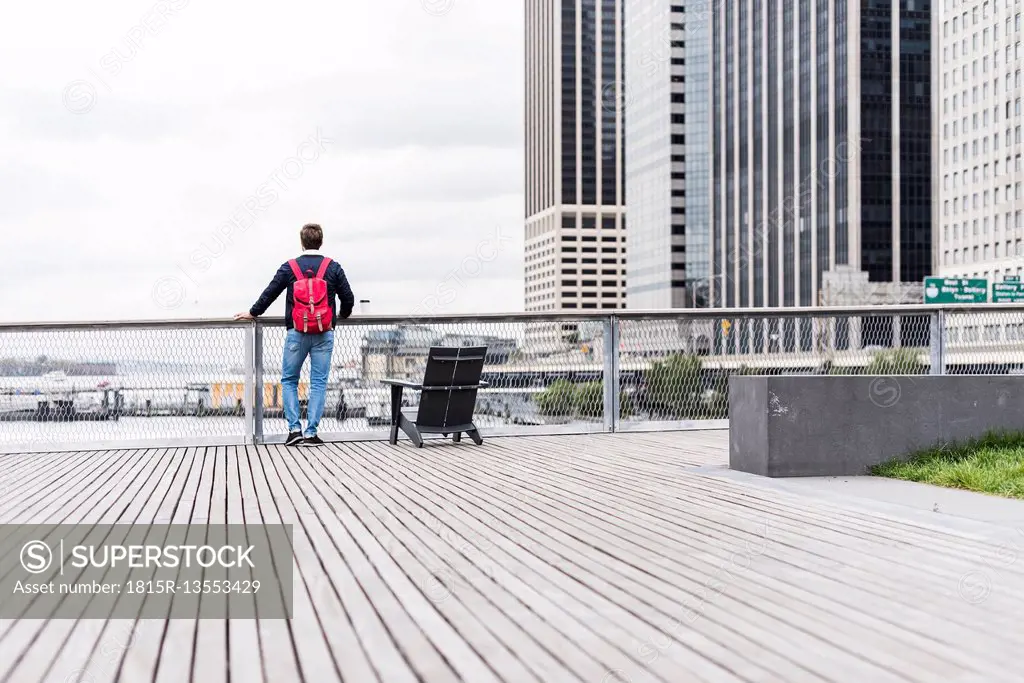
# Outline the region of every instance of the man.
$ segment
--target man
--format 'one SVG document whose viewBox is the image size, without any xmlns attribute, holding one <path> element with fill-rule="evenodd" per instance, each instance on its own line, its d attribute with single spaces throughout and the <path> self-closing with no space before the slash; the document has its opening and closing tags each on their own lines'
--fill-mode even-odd
<svg viewBox="0 0 1024 683">
<path fill-rule="evenodd" d="M 319 224 L 307 224 L 299 231 L 303 252 L 297 258 L 282 264 L 265 290 L 250 310 L 236 315 L 235 320 L 253 320 L 264 313 L 283 292 L 287 291 L 285 321 L 287 330 L 282 365 L 283 404 L 289 430 L 286 446 L 324 444 L 316 434 L 326 403 L 326 388 L 331 362 L 334 340 L 333 321 L 348 318 L 353 310 L 354 298 L 342 266 L 320 253 L 324 232 Z M 298 381 L 306 356 L 310 356 L 310 389 L 307 410 L 307 428 L 302 432 L 298 396 Z M 326 282 L 326 302 L 316 299 L 320 309 L 314 309 L 315 289 Z M 296 294 L 295 287 L 300 275 L 312 281 L 301 283 Z M 335 306 L 335 296 L 340 300 L 340 312 Z M 295 298 L 303 305 L 296 311 Z M 296 320 L 301 328 L 296 330 Z"/>
</svg>

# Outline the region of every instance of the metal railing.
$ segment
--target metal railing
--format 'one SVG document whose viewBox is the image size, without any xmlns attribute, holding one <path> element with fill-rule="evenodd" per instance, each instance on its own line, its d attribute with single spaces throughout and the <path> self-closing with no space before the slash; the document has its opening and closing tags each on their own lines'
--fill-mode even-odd
<svg viewBox="0 0 1024 683">
<path fill-rule="evenodd" d="M 979 304 L 967 306 L 922 306 L 644 311 L 606 311 L 419 316 L 356 316 L 338 323 L 321 436 L 328 440 L 385 439 L 389 431 L 390 405 L 383 377 L 421 378 L 430 345 L 487 345 L 485 378 L 491 386 L 477 395 L 477 422 L 484 434 L 546 434 L 726 427 L 728 416 L 728 376 L 734 374 L 871 374 L 1024 373 L 1024 305 Z M 282 443 L 285 435 L 280 378 L 285 329 L 279 317 L 252 323 L 222 319 L 0 324 L 0 451 Z M 308 364 L 300 381 L 300 400 L 308 395 Z"/>
</svg>

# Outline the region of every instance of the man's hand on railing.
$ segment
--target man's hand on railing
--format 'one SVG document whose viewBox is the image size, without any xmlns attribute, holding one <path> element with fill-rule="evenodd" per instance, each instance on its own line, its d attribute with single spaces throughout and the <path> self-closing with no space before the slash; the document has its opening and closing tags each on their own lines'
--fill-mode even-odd
<svg viewBox="0 0 1024 683">
<path fill-rule="evenodd" d="M 239 321 L 251 321 L 256 318 L 248 312 L 242 312 L 234 315 L 234 320 Z"/>
</svg>

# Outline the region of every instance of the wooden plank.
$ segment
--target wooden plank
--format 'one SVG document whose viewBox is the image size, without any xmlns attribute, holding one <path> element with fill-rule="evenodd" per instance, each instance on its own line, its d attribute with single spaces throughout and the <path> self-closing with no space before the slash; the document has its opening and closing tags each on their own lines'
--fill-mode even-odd
<svg viewBox="0 0 1024 683">
<path fill-rule="evenodd" d="M 61 495 L 50 498 L 42 496 L 44 500 L 50 500 L 49 504 L 41 505 L 35 511 L 18 515 L 17 522 L 24 525 L 19 535 L 25 540 L 35 537 L 32 531 L 42 524 L 83 523 L 87 525 L 104 515 L 110 507 L 103 506 L 119 489 L 120 482 L 134 472 L 138 474 L 139 464 L 136 451 L 128 451 L 111 462 L 112 467 L 109 471 L 98 467 L 87 472 L 86 477 L 75 479 L 67 476 L 73 469 L 62 471 L 60 478 L 63 483 L 57 487 Z M 29 649 L 49 622 L 38 619 L 13 621 L 7 631 L 0 635 L 0 663 L 9 664 L 2 680 L 10 680 Z M 57 624 L 69 624 L 63 620 Z"/>
<path fill-rule="evenodd" d="M 106 660 L 117 656 L 117 664 L 113 680 L 151 680 L 155 664 L 155 658 L 144 659 L 138 656 L 142 644 L 150 643 L 149 652 L 155 652 L 163 631 L 164 621 L 141 617 L 148 601 L 153 600 L 153 596 L 146 596 L 141 602 L 134 618 L 126 623 L 126 627 L 110 633 L 110 628 L 103 634 L 100 652 Z M 175 508 L 180 504 L 181 493 L 187 481 L 190 461 L 185 460 L 186 449 L 170 449 L 162 456 L 166 462 L 166 469 L 159 485 L 139 512 L 137 519 L 138 524 L 166 524 L 170 522 Z M 155 569 L 147 575 L 139 575 L 142 580 L 156 576 Z"/>
<path fill-rule="evenodd" d="M 227 683 L 229 666 L 227 624 L 226 619 L 199 619 L 197 625 L 195 644 L 195 657 L 192 674 L 193 678 L 212 683 Z M 227 499 L 228 495 L 227 462 L 227 447 L 213 447 L 213 473 L 209 499 L 203 503 L 207 512 L 204 521 L 206 526 L 227 524 Z M 203 570 L 201 580 L 220 581 L 226 580 L 228 575 L 226 569 L 214 565 Z M 202 593 L 199 597 L 200 610 L 205 601 L 216 598 Z M 194 520 L 203 518 L 197 507 L 197 516 Z"/>
<path fill-rule="evenodd" d="M 642 661 L 636 646 L 645 640 L 664 639 L 664 634 L 657 631 L 652 624 L 638 617 L 635 604 L 625 608 L 571 575 L 566 575 L 564 566 L 555 567 L 552 563 L 535 555 L 536 548 L 521 543 L 523 537 L 515 527 L 504 523 L 501 517 L 488 514 L 486 503 L 448 485 L 448 475 L 459 467 L 443 472 L 431 472 L 432 464 L 423 463 L 424 459 L 392 455 L 390 459 L 402 461 L 401 473 L 407 478 L 405 486 L 422 492 L 422 501 L 437 501 L 439 514 L 445 515 L 447 510 L 459 510 L 445 521 L 459 529 L 468 520 L 485 525 L 493 544 L 480 552 L 495 565 L 510 569 L 529 585 L 540 591 L 541 598 L 559 606 L 579 623 L 567 633 L 577 638 L 603 637 L 607 646 L 617 648 L 618 662 L 605 662 L 607 667 L 627 671 L 642 669 L 670 681 L 673 671 L 683 667 L 687 674 L 709 678 L 736 676 L 753 676 L 763 680 L 773 680 L 771 673 L 752 660 L 725 649 L 706 636 L 683 629 L 677 637 L 677 647 L 667 649 L 664 655 L 649 662 Z"/>
<path fill-rule="evenodd" d="M 323 458 L 328 449 L 314 449 L 309 451 L 308 459 L 312 467 L 307 474 L 311 486 L 327 491 L 335 491 L 345 488 L 351 493 L 350 502 L 358 501 L 359 505 L 351 505 L 353 511 L 378 542 L 382 542 L 388 553 L 416 583 L 422 593 L 482 661 L 501 679 L 526 681 L 539 680 L 490 628 L 488 621 L 477 610 L 488 606 L 481 597 L 463 593 L 455 595 L 454 586 L 444 585 L 444 573 L 440 585 L 435 585 L 438 568 L 442 566 L 441 558 L 431 552 L 425 556 L 421 553 L 426 548 L 416 533 L 427 532 L 428 539 L 432 530 L 422 524 L 417 528 L 406 528 L 406 522 L 412 519 L 407 513 L 398 518 L 386 504 L 384 499 L 391 493 L 386 489 L 372 490 L 343 467 L 335 468 L 333 462 Z M 409 549 L 408 543 L 415 544 L 420 552 L 403 553 L 397 558 L 394 552 L 400 548 Z M 438 593 L 432 593 L 431 586 L 439 589 Z M 468 600 L 473 601 L 472 605 L 463 604 Z"/>
<path fill-rule="evenodd" d="M 726 498 L 726 500 L 716 499 L 714 502 L 714 507 L 709 506 L 709 513 L 714 513 L 720 516 L 726 515 L 724 517 L 735 518 L 735 512 L 731 510 L 726 514 L 719 510 L 716 512 L 714 508 L 722 508 L 730 504 L 730 500 L 729 502 Z M 690 494 L 688 489 L 687 496 L 687 500 L 693 498 Z M 741 515 L 744 511 L 741 507 L 738 511 Z M 695 487 L 698 493 L 700 491 L 699 486 Z M 649 490 L 647 490 L 646 495 L 649 495 Z M 882 538 L 890 538 L 891 534 L 890 536 L 884 537 Z M 695 479 L 697 480 L 692 481 L 699 481 L 699 479 Z M 758 512 L 764 512 L 759 510 Z M 947 574 L 947 578 L 949 578 Z"/>
<path fill-rule="evenodd" d="M 177 683 L 190 680 L 195 673 L 196 637 L 199 620 L 194 618 L 167 619 L 157 661 L 153 683 Z M 216 447 L 203 447 L 196 450 L 198 477 L 189 486 L 183 505 L 175 510 L 173 524 L 205 525 L 209 516 L 215 464 Z M 179 600 L 194 601 L 195 597 L 175 593 L 173 606 Z M 203 671 L 203 675 L 216 675 L 216 672 Z"/>
<path fill-rule="evenodd" d="M 430 443 L 423 449 L 374 443 L 348 443 L 315 449 L 235 447 L 146 452 L 141 451 L 0 456 L 0 520 L 31 524 L 123 521 L 293 523 L 295 532 L 294 622 L 156 621 L 142 631 L 137 620 L 0 622 L 0 682 L 61 680 L 86 663 L 96 682 L 218 680 L 275 681 L 582 681 L 618 680 L 675 682 L 681 674 L 692 680 L 781 681 L 889 680 L 915 683 L 934 680 L 1014 681 L 1024 634 L 1015 624 L 1024 603 L 1024 567 L 1013 563 L 983 532 L 996 527 L 979 522 L 967 533 L 843 501 L 829 501 L 707 474 L 727 461 L 726 432 L 610 434 L 486 439 L 484 447 Z M 991 599 L 978 606 L 964 600 L 959 582 L 987 568 L 999 582 Z M 730 563 L 739 549 L 759 548 L 745 567 Z M 700 602 L 692 624 L 680 617 Z M 764 520 L 770 520 L 770 538 L 764 543 Z"/>
<path fill-rule="evenodd" d="M 296 582 L 296 608 L 308 609 L 310 629 L 315 624 L 319 631 L 309 639 L 318 643 L 312 656 L 321 657 L 326 653 L 317 647 L 322 640 L 326 644 L 332 667 L 340 679 L 376 681 L 381 677 L 356 634 L 356 623 L 364 622 L 346 606 L 345 595 L 334 582 L 334 577 L 344 577 L 343 582 L 354 583 L 343 562 L 332 561 L 321 554 L 331 545 L 309 502 L 309 494 L 296 483 L 296 468 L 303 467 L 304 459 L 290 458 L 294 449 L 278 449 L 267 463 L 271 486 L 284 514 L 295 521 L 296 550 L 295 554 Z M 382 652 L 383 673 L 397 680 L 414 680 L 411 671 L 402 663 L 400 653 L 389 643 L 392 650 Z M 388 636 L 378 621 L 376 635 L 383 640 Z M 367 614 L 372 608 L 364 596 L 360 596 Z M 303 663 L 312 663 L 312 658 L 303 655 Z"/>
<path fill-rule="evenodd" d="M 258 622 L 263 670 L 268 681 L 302 681 L 301 665 L 298 659 L 296 644 L 291 622 L 261 617 Z M 269 484 L 265 460 L 273 458 L 274 447 L 254 448 L 246 447 L 253 486 L 259 511 L 264 524 L 281 524 L 294 523 L 294 520 L 284 520 L 279 511 Z"/>
<path fill-rule="evenodd" d="M 303 493 L 299 500 L 289 496 L 296 508 L 296 565 L 325 625 L 338 623 L 338 641 L 330 639 L 337 648 L 335 656 L 345 675 L 354 675 L 353 680 L 360 680 L 356 674 L 372 675 L 368 680 L 379 679 L 384 682 L 413 683 L 417 679 L 403 652 L 398 646 L 348 562 L 330 536 L 324 523 Z M 353 658 L 350 665 L 346 653 L 350 653 Z M 310 498 L 318 494 L 314 491 L 309 491 Z"/>
<path fill-rule="evenodd" d="M 68 458 L 57 459 L 44 465 L 36 471 L 30 470 L 25 479 L 4 494 L 5 504 L 0 510 L 0 519 L 6 524 L 24 524 L 29 519 L 39 520 L 48 518 L 41 514 L 44 503 L 52 505 L 61 501 L 62 496 L 69 490 L 82 483 L 81 478 L 109 463 L 128 456 L 129 452 L 106 452 L 92 457 L 88 454 L 70 454 Z"/>
<path fill-rule="evenodd" d="M 62 679 L 88 676 L 97 683 L 113 680 L 133 627 L 133 620 L 112 620 L 108 619 L 91 618 L 87 619 L 50 621 L 39 632 L 26 653 L 25 665 L 15 675 L 28 680 L 43 679 L 57 674 Z M 111 491 L 107 499 L 111 501 L 106 511 L 93 521 L 117 524 L 136 523 L 143 507 L 156 492 L 169 464 L 160 451 L 143 451 L 136 456 L 137 472 L 127 486 Z M 95 596 L 92 596 L 84 609 L 91 611 L 95 609 Z M 108 569 L 99 580 L 103 582 L 112 574 Z M 124 537 L 116 532 L 107 538 Z M 59 643 L 54 656 L 53 646 Z"/>
<path fill-rule="evenodd" d="M 102 459 L 90 463 L 82 454 L 75 453 L 63 458 L 56 454 L 40 455 L 40 467 L 33 467 L 32 457 L 23 455 L 19 458 L 22 469 L 10 472 L 12 477 L 18 477 L 20 484 L 4 491 L 4 524 L 41 524 L 47 520 L 41 516 L 32 519 L 32 513 L 38 511 L 43 500 L 54 502 L 55 496 L 67 493 L 76 483 L 74 475 L 94 469 L 103 463 Z M 24 663 L 25 652 L 30 648 L 36 629 L 44 626 L 46 622 L 38 620 L 31 624 L 25 620 L 4 620 L 0 637 L 0 665 L 7 667 L 2 680 L 10 680 L 19 666 Z M 23 529 L 15 540 L 15 544 L 35 538 L 39 535 Z M 47 490 L 49 483 L 53 483 L 52 489 Z M 79 456 L 76 460 L 69 456 Z"/>
<path fill-rule="evenodd" d="M 479 618 L 480 626 L 466 621 L 466 628 L 487 629 L 542 680 L 598 680 L 608 671 L 587 653 L 532 612 L 511 593 L 494 584 L 496 580 L 515 580 L 515 577 L 494 576 L 501 571 L 492 565 L 480 565 L 469 540 L 444 533 L 438 520 L 405 489 L 386 481 L 376 481 L 359 467 L 363 449 L 342 449 L 341 457 L 335 457 L 328 451 L 315 454 L 321 481 L 316 484 L 328 491 L 345 489 L 360 500 L 357 509 L 364 507 L 380 520 L 381 528 L 375 531 L 376 538 L 384 543 L 390 555 L 408 571 L 410 559 L 414 558 L 441 577 L 440 585 L 430 584 L 422 586 L 442 608 L 454 603 L 462 605 Z M 510 613 L 520 613 L 524 622 L 521 626 L 511 617 Z"/>
<path fill-rule="evenodd" d="M 302 484 L 327 493 L 347 488 L 351 495 L 345 498 L 351 502 L 358 501 L 359 505 L 351 505 L 354 514 L 379 543 L 383 545 L 388 554 L 417 585 L 419 589 L 457 633 L 456 640 L 464 640 L 474 649 L 474 654 L 502 679 L 527 681 L 536 679 L 487 628 L 487 624 L 457 600 L 447 600 L 447 595 L 431 595 L 424 581 L 430 581 L 431 564 L 417 563 L 414 556 L 395 557 L 394 546 L 389 544 L 385 536 L 391 533 L 371 511 L 378 503 L 372 496 L 359 495 L 363 492 L 357 482 L 344 475 L 328 472 L 318 456 L 327 453 L 326 449 L 311 449 L 305 452 L 311 467 L 294 468 L 306 475 Z M 439 649 L 442 653 L 447 649 L 441 633 Z M 464 679 L 470 673 L 462 673 Z"/>
<path fill-rule="evenodd" d="M 312 554 L 303 521 L 309 516 L 306 503 L 301 494 L 294 497 L 285 482 L 290 481 L 285 460 L 286 449 L 273 449 L 261 463 L 276 509 L 284 522 L 293 524 L 293 577 L 292 581 L 295 616 L 291 626 L 295 639 L 295 650 L 303 675 L 326 680 L 342 680 L 341 667 L 348 655 L 352 657 L 352 669 L 362 669 L 359 673 L 369 681 L 376 680 L 377 676 L 358 647 L 346 651 L 334 652 L 329 644 L 335 635 L 327 630 L 319 614 L 323 598 L 332 599 L 327 590 L 329 581 L 317 562 L 311 561 Z M 343 632 L 337 635 L 350 641 L 349 631 L 342 626 Z"/>
<path fill-rule="evenodd" d="M 690 484 L 686 489 L 687 502 L 693 498 L 690 493 L 692 489 L 697 494 L 696 498 L 706 499 L 717 508 L 726 508 L 725 512 L 719 511 L 719 515 L 725 515 L 730 518 L 735 518 L 736 514 L 742 515 L 746 512 L 754 512 L 754 510 L 750 510 L 751 504 L 758 504 L 758 499 L 743 495 L 743 507 L 739 507 L 734 510 L 727 509 L 730 504 L 735 505 L 735 501 L 730 502 L 728 498 L 724 498 L 720 496 L 700 496 L 701 486 L 706 486 L 707 484 L 701 483 L 701 479 L 694 479 L 695 485 Z M 855 527 L 857 523 L 857 513 L 852 510 L 838 510 L 836 516 L 834 523 L 851 527 Z M 801 520 L 808 517 L 814 517 L 818 514 L 812 509 L 802 509 L 796 505 L 791 505 L 792 508 L 799 511 L 798 514 Z M 767 509 L 786 517 L 787 507 L 777 507 L 772 509 L 771 504 L 764 506 L 764 509 Z M 932 544 L 929 538 L 926 545 L 910 543 L 906 543 L 902 545 L 928 548 L 939 544 Z M 887 535 L 876 535 L 880 538 L 891 538 L 894 531 L 899 533 L 899 527 L 889 528 Z M 773 501 L 779 499 L 773 493 L 767 493 Z M 962 539 L 954 539 L 956 543 L 963 545 Z M 716 486 L 720 485 L 716 482 L 709 485 Z M 811 527 L 820 526 L 820 524 L 812 524 Z M 951 575 L 956 574 L 947 574 L 947 578 Z M 832 531 L 835 529 L 828 529 Z"/>
<path fill-rule="evenodd" d="M 247 683 L 263 683 L 264 679 L 261 659 L 253 654 L 259 652 L 261 646 L 255 619 L 245 619 L 237 618 L 227 621 L 228 635 L 229 675 L 230 681 L 243 681 Z M 244 448 L 231 447 L 227 448 L 227 524 L 261 523 L 259 516 L 250 521 L 246 519 L 246 500 L 252 500 L 252 485 Z M 246 570 L 244 574 L 246 579 L 251 580 L 251 571 Z M 255 594 L 248 601 L 250 605 L 255 605 Z"/>
<path fill-rule="evenodd" d="M 174 451 L 174 481 L 163 502 L 158 505 L 151 519 L 154 524 L 185 524 L 191 516 L 195 497 L 202 474 L 204 448 L 187 448 Z M 159 667 L 164 640 L 175 621 L 155 619 L 136 621 L 136 629 L 130 646 L 122 659 L 117 680 L 124 683 L 154 680 Z"/>
<path fill-rule="evenodd" d="M 790 496 L 786 504 L 776 507 L 781 512 L 797 512 L 802 522 L 825 520 L 829 522 L 840 521 L 844 524 L 844 532 L 851 537 L 867 539 L 891 539 L 894 531 L 910 530 L 928 536 L 927 548 L 942 549 L 958 554 L 965 549 L 964 537 L 957 538 L 955 542 L 948 542 L 948 530 L 914 523 L 898 518 L 874 513 L 870 516 L 865 516 L 857 509 L 841 509 L 821 501 L 811 504 L 802 504 L 802 498 Z M 709 493 L 720 494 L 726 491 L 734 494 L 739 499 L 770 503 L 774 498 L 768 499 L 751 487 L 720 479 L 712 489 L 703 489 Z M 617 481 L 622 474 L 634 479 L 639 472 L 634 454 L 627 452 L 624 459 L 620 450 L 610 455 L 599 464 L 615 467 L 618 462 L 622 462 L 624 470 L 616 469 L 610 481 Z M 671 485 L 674 480 L 673 476 L 665 476 L 662 471 L 662 480 Z M 592 471 L 594 477 L 601 478 L 602 472 Z M 727 497 L 723 502 L 729 502 Z"/>
<path fill-rule="evenodd" d="M 305 497 L 310 508 L 326 534 L 331 554 L 346 564 L 356 581 L 355 590 L 366 595 L 370 605 L 361 607 L 375 613 L 397 646 L 406 665 L 424 680 L 443 682 L 459 680 L 451 664 L 445 660 L 409 613 L 401 599 L 415 588 L 403 573 L 404 585 L 399 585 L 397 595 L 391 581 L 400 582 L 393 560 L 385 559 L 386 551 L 358 521 L 345 501 L 334 495 L 330 501 L 321 492 L 310 487 Z M 402 673 L 402 665 L 397 661 L 392 667 L 398 671 L 380 674 L 383 681 L 391 681 L 390 675 L 409 677 L 409 671 Z M 368 652 L 373 652 L 379 647 L 386 647 L 386 641 L 376 640 L 364 644 Z M 430 610 L 429 604 L 419 603 L 417 609 Z M 325 548 L 315 543 L 318 552 L 323 553 Z M 342 576 L 337 579 L 347 583 L 347 577 Z M 345 589 L 339 586 L 339 591 L 343 596 Z"/>
<path fill-rule="evenodd" d="M 572 570 L 567 562 L 548 553 L 547 555 L 537 552 L 541 547 L 530 542 L 528 538 L 515 529 L 506 529 L 499 532 L 511 543 L 505 546 L 511 553 L 531 553 L 555 570 L 571 574 Z M 502 541 L 498 540 L 488 527 L 488 531 L 482 533 L 483 543 L 474 544 L 467 541 L 463 543 L 463 548 L 467 545 L 475 551 L 477 556 L 483 558 L 484 562 L 492 561 L 492 558 L 487 557 L 486 552 L 492 545 L 503 545 Z M 423 495 L 419 498 L 427 505 L 438 498 L 437 493 L 428 486 L 420 489 Z M 459 520 L 454 522 L 457 526 L 462 521 L 472 520 L 471 524 L 484 518 L 471 512 L 465 516 L 459 515 Z M 473 507 L 473 501 L 461 496 L 458 499 L 460 508 L 467 503 Z M 508 567 L 507 563 L 494 558 L 494 566 Z M 445 525 L 444 529 L 459 537 L 458 532 Z M 446 504 L 438 508 L 442 511 L 453 507 Z M 420 481 L 427 482 L 427 477 L 416 477 Z M 384 469 L 372 467 L 378 471 L 383 475 Z M 762 677 L 771 675 L 767 672 L 762 672 Z M 473 534 L 470 529 L 466 534 Z M 448 503 L 442 500 L 437 503 Z M 402 484 L 395 485 L 404 488 Z M 580 675 L 587 676 L 582 671 Z M 557 594 L 552 590 L 552 595 Z"/>
<path fill-rule="evenodd" d="M 44 482 L 55 473 L 75 464 L 84 465 L 85 454 L 77 453 L 62 453 L 42 454 L 38 456 L 23 455 L 11 460 L 2 468 L 0 476 L 0 521 L 6 520 L 11 513 L 12 508 L 20 501 L 30 496 L 41 487 Z M 88 454 L 89 457 L 102 458 L 103 454 Z"/>
<path fill-rule="evenodd" d="M 745 518 L 751 518 L 746 508 L 742 507 L 735 510 L 730 510 L 728 506 L 736 502 L 718 497 L 711 499 L 705 509 L 705 514 L 719 518 L 723 520 L 721 527 L 728 532 L 730 528 L 730 524 L 728 520 L 733 520 Z M 947 580 L 946 587 L 946 593 L 955 592 L 956 584 L 962 573 L 947 573 L 943 578 Z M 696 486 L 686 486 L 687 491 L 685 497 L 688 502 L 702 499 L 700 493 L 700 485 Z M 879 553 L 886 554 L 887 544 L 879 549 L 878 546 L 861 546 L 859 549 L 875 550 L 877 552 L 867 553 L 872 557 Z M 906 587 L 910 590 L 927 590 L 916 586 L 920 582 L 919 578 L 909 586 Z M 900 568 L 887 568 L 886 574 L 891 575 L 894 571 L 898 572 Z M 985 614 L 987 620 L 999 617 L 998 613 L 994 615 Z M 921 597 L 934 597 L 934 589 Z M 758 510 L 756 514 L 763 516 L 768 510 Z M 806 528 L 801 527 L 801 533 L 807 536 Z M 784 519 L 777 516 L 772 519 L 785 521 Z M 829 562 L 834 566 L 834 561 L 825 558 Z M 909 581 L 914 576 L 907 576 Z M 953 586 L 953 590 L 949 590 L 949 586 Z M 773 512 L 780 512 L 776 508 Z M 958 595 L 953 599 L 959 599 Z M 894 597 L 898 599 L 898 596 L 889 596 Z M 837 524 L 842 523 L 837 520 Z M 669 523 L 675 523 L 674 520 Z"/>
<path fill-rule="evenodd" d="M 452 477 L 456 477 L 459 473 L 459 469 L 457 466 L 453 466 L 452 468 L 445 471 L 444 475 L 448 481 L 451 481 Z M 419 457 L 415 459 L 422 462 L 424 459 L 423 457 Z M 415 463 L 411 462 L 405 463 L 411 466 L 415 466 Z M 551 514 L 550 517 L 553 518 L 557 518 L 556 514 Z M 479 460 L 479 456 L 477 459 Z M 423 477 L 424 479 L 427 477 Z"/>
</svg>

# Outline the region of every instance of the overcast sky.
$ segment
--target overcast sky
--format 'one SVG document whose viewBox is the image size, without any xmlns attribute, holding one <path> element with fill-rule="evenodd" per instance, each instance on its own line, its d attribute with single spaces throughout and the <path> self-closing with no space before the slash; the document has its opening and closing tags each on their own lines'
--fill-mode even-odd
<svg viewBox="0 0 1024 683">
<path fill-rule="evenodd" d="M 75 2 L 42 0 L 10 4 L 0 25 L 0 95 L 0 319 L 4 321 L 227 316 L 249 308 L 281 262 L 297 254 L 299 226 L 315 221 L 325 226 L 325 251 L 344 265 L 357 298 L 371 299 L 374 313 L 522 311 L 523 3 L 470 0 L 391 0 L 376 2 L 292 0 L 284 4 L 188 0 Z M 270 311 L 283 315 L 283 296 Z"/>
</svg>

